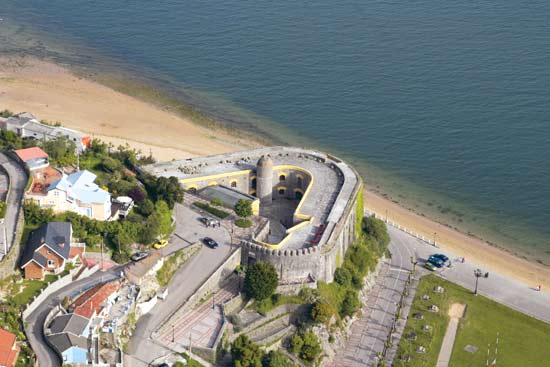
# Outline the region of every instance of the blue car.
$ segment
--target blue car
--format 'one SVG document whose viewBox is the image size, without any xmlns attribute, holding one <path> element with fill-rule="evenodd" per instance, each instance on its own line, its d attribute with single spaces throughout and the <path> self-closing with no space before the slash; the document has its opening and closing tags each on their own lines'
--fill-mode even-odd
<svg viewBox="0 0 550 367">
<path fill-rule="evenodd" d="M 439 268 L 443 267 L 445 264 L 445 262 L 441 259 L 440 258 L 433 255 L 428 258 L 428 262 Z"/>
<path fill-rule="evenodd" d="M 436 257 L 440 259 L 444 262 L 446 262 L 450 259 L 445 255 L 443 254 L 435 254 L 431 256 Z"/>
</svg>

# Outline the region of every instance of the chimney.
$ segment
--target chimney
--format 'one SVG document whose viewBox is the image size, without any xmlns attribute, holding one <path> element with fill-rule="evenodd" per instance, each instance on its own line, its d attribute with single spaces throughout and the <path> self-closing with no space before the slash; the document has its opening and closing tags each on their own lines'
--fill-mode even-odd
<svg viewBox="0 0 550 367">
<path fill-rule="evenodd" d="M 45 241 L 44 237 L 41 237 L 40 243 L 43 244 L 45 243 Z"/>
</svg>

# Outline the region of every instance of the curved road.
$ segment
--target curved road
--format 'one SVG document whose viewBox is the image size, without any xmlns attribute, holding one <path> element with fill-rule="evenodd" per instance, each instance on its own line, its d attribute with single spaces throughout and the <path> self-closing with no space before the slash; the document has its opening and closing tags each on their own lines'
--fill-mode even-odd
<svg viewBox="0 0 550 367">
<path fill-rule="evenodd" d="M 60 366 L 61 362 L 58 356 L 47 344 L 43 332 L 43 327 L 45 319 L 50 310 L 61 302 L 64 297 L 73 295 L 81 290 L 86 289 L 96 284 L 118 278 L 122 270 L 123 266 L 117 266 L 105 272 L 98 271 L 88 277 L 72 283 L 52 294 L 30 314 L 26 321 L 26 325 L 25 329 L 31 346 L 35 353 L 40 366 L 47 367 Z"/>
<path fill-rule="evenodd" d="M 9 189 L 11 192 L 7 200 L 7 210 L 3 225 L 0 225 L 0 230 L 3 230 L 2 226 L 5 226 L 8 239 L 8 248 L 12 247 L 15 240 L 17 229 L 17 220 L 22 207 L 21 203 L 23 198 L 24 192 L 28 177 L 24 169 L 16 162 L 4 153 L 0 152 L 0 164 L 5 168 L 8 173 L 10 181 L 9 184 Z M 0 233 L 1 243 L 0 253 L 4 253 L 3 233 Z"/>
</svg>

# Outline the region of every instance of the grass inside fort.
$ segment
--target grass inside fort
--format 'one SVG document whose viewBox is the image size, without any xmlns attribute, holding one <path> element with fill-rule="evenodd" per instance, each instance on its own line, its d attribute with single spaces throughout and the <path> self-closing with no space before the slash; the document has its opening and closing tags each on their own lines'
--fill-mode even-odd
<svg viewBox="0 0 550 367">
<path fill-rule="evenodd" d="M 486 366 L 488 344 L 490 344 L 490 363 L 495 357 L 495 344 L 498 332 L 499 338 L 497 362 L 499 367 L 532 366 L 540 366 L 550 359 L 550 324 L 537 320 L 482 296 L 476 296 L 469 290 L 439 278 L 432 274 L 421 280 L 393 366 L 435 366 L 449 319 L 448 312 L 453 302 L 467 305 L 464 315 L 460 320 L 449 366 Z M 428 310 L 431 305 L 437 305 L 440 311 L 435 313 Z M 436 285 L 446 289 L 443 293 L 433 292 Z M 425 347 L 426 353 L 416 353 L 418 346 Z M 471 352 L 464 350 L 468 346 L 476 347 L 477 351 Z M 410 361 L 404 362 L 401 358 L 405 355 L 410 355 Z M 425 331 L 421 328 L 425 325 L 431 325 L 431 330 Z M 418 313 L 424 315 L 421 320 L 412 316 Z M 408 338 L 412 333 L 416 334 L 416 338 Z M 423 295 L 428 295 L 430 299 L 423 299 Z"/>
</svg>

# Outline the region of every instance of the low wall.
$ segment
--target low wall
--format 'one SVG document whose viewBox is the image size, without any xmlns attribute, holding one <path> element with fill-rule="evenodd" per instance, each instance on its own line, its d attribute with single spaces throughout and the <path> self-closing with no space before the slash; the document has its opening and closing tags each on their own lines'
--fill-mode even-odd
<svg viewBox="0 0 550 367">
<path fill-rule="evenodd" d="M 27 305 L 27 306 L 23 312 L 23 320 L 25 320 L 39 305 L 45 301 L 48 296 L 60 289 L 66 286 L 72 282 L 74 274 L 79 270 L 77 269 L 73 269 L 66 275 L 51 283 L 45 288 L 41 292 L 38 296 L 35 297 L 31 303 Z"/>
</svg>

